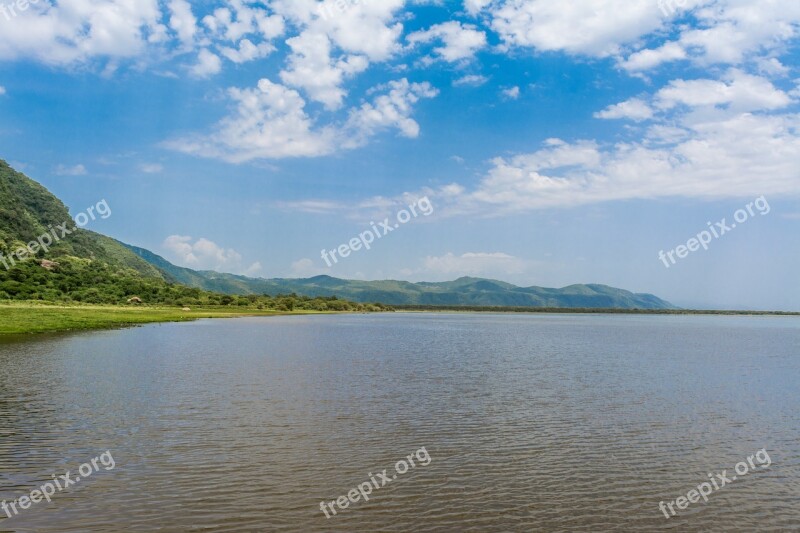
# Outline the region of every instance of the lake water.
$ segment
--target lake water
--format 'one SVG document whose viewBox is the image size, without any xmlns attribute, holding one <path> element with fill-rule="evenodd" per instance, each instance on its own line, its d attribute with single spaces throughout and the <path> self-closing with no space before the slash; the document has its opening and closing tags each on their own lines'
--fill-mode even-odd
<svg viewBox="0 0 800 533">
<path fill-rule="evenodd" d="M 0 499 L 12 501 L 53 479 L 109 450 L 115 468 L 100 467 L 89 477 L 6 520 L 0 510 L 0 531 L 300 531 L 784 531 L 800 529 L 800 319 L 785 317 L 393 314 L 264 318 L 157 325 L 119 331 L 53 336 L 0 344 Z M 731 479 L 736 465 L 751 456 L 753 469 L 730 483 L 667 519 L 658 502 L 673 502 L 724 470 Z M 365 482 L 373 492 L 327 519 L 319 503 L 333 501 Z M 423 447 L 428 455 L 410 456 L 416 465 L 400 475 L 394 465 Z M 383 486 L 377 474 L 385 469 L 397 478 Z M 769 467 L 755 455 L 764 448 L 770 459 Z"/>
</svg>

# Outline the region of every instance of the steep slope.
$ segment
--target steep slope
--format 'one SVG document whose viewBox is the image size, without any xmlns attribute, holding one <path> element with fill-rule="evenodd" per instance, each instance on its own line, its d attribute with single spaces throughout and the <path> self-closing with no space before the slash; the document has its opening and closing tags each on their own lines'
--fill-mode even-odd
<svg viewBox="0 0 800 533">
<path fill-rule="evenodd" d="M 20 248 L 48 233 L 55 227 L 67 223 L 70 229 L 75 226 L 67 208 L 61 201 L 41 185 L 13 169 L 4 161 L 0 159 L 0 253 L 7 257 Z M 159 269 L 139 257 L 117 241 L 90 231 L 78 229 L 68 237 L 53 244 L 48 252 L 40 251 L 35 257 L 56 260 L 65 257 L 76 257 L 104 262 L 117 268 L 133 270 L 146 277 L 164 280 L 164 276 Z"/>
<path fill-rule="evenodd" d="M 201 281 L 206 285 L 213 285 L 211 274 L 202 275 L 170 264 L 144 250 L 138 250 L 146 259 L 118 241 L 93 232 L 77 229 L 64 204 L 42 186 L 0 161 L 0 276 L 0 300 L 37 300 L 55 302 L 80 302 L 96 304 L 121 304 L 133 297 L 144 303 L 186 306 L 232 306 L 281 311 L 358 311 L 365 312 L 386 310 L 385 306 L 356 304 L 335 298 L 317 299 L 298 297 L 234 296 L 188 287 Z M 66 226 L 70 233 L 53 243 L 46 235 L 56 228 Z M 47 249 L 35 247 L 35 242 L 41 238 Z"/>
</svg>

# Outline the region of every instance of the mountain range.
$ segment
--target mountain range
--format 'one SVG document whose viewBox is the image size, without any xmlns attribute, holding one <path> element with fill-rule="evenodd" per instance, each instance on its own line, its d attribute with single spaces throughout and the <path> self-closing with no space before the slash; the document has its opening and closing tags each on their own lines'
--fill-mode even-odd
<svg viewBox="0 0 800 533">
<path fill-rule="evenodd" d="M 73 233 L 46 250 L 40 250 L 28 257 L 23 269 L 0 269 L 0 299 L 57 299 L 67 293 L 77 300 L 91 301 L 80 296 L 101 287 L 104 300 L 118 298 L 120 304 L 141 291 L 162 294 L 169 291 L 184 293 L 186 288 L 228 295 L 263 295 L 294 294 L 313 298 L 334 296 L 356 302 L 377 302 L 394 305 L 645 309 L 676 309 L 673 305 L 653 295 L 635 293 L 602 285 L 573 285 L 562 288 L 522 287 L 496 280 L 465 277 L 450 282 L 364 281 L 338 279 L 327 275 L 303 279 L 262 279 L 208 271 L 199 271 L 177 266 L 149 250 L 125 244 L 94 232 L 76 228 Z M 5 257 L 49 231 L 51 227 L 72 220 L 65 205 L 42 186 L 0 160 L 0 253 Z M 43 261 L 51 261 L 63 266 L 55 272 Z"/>
</svg>

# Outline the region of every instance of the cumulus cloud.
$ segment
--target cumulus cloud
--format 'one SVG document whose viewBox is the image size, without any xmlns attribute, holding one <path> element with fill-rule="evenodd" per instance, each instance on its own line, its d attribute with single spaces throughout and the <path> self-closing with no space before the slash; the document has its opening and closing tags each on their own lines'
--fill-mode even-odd
<svg viewBox="0 0 800 533">
<path fill-rule="evenodd" d="M 199 23 L 193 11 L 193 6 L 188 0 L 143 0 L 134 2 L 127 0 L 63 0 L 58 2 L 31 2 L 25 10 L 17 10 L 12 23 L 6 25 L 0 35 L 0 60 L 32 60 L 55 66 L 70 67 L 76 64 L 98 62 L 105 73 L 113 73 L 124 60 L 140 66 L 156 62 L 177 53 L 199 52 L 200 61 L 190 67 L 192 73 L 200 77 L 210 76 L 220 71 L 219 56 L 225 48 L 227 55 L 241 61 L 262 57 L 269 49 L 268 41 L 284 34 L 284 18 L 270 10 L 267 4 L 256 6 L 240 0 L 219 0 L 224 7 L 219 7 Z M 229 50 L 237 50 L 239 54 L 232 54 Z M 243 41 L 248 36 L 250 45 Z"/>
<path fill-rule="evenodd" d="M 703 79 L 699 80 L 674 80 L 658 92 L 655 98 L 656 106 L 663 109 L 670 109 L 678 105 L 683 105 L 691 107 L 708 106 L 725 106 L 735 111 L 773 110 L 788 106 L 791 102 L 789 95 L 778 89 L 768 80 L 762 77 L 751 75 L 733 68 L 722 80 Z"/>
<path fill-rule="evenodd" d="M 234 63 L 239 64 L 248 62 L 257 59 L 265 57 L 275 50 L 274 46 L 267 42 L 263 42 L 257 45 L 252 42 L 248 39 L 243 39 L 239 44 L 238 49 L 234 47 L 220 47 L 219 50 L 222 55 Z"/>
<path fill-rule="evenodd" d="M 570 207 L 619 200 L 679 197 L 708 199 L 753 197 L 763 195 L 796 195 L 800 189 L 796 170 L 800 164 L 800 114 L 766 115 L 736 113 L 700 117 L 684 115 L 678 126 L 654 125 L 641 140 L 604 146 L 594 141 L 579 141 L 571 143 L 553 139 L 537 152 L 493 159 L 491 169 L 474 188 L 448 198 L 439 193 L 430 196 L 444 214 L 481 213 L 492 215 L 558 207 Z"/>
<path fill-rule="evenodd" d="M 171 0 L 169 3 L 170 17 L 169 21 L 171 29 L 176 33 L 179 40 L 186 47 L 191 47 L 194 43 L 194 38 L 198 31 L 196 19 L 192 12 L 191 4 L 185 0 Z"/>
<path fill-rule="evenodd" d="M 170 258 L 179 264 L 193 269 L 218 271 L 252 275 L 261 270 L 261 264 L 257 262 L 243 267 L 241 254 L 232 249 L 227 249 L 206 238 L 202 238 L 195 240 L 190 236 L 172 235 L 163 241 L 162 248 L 169 254 Z"/>
<path fill-rule="evenodd" d="M 291 266 L 289 277 L 294 278 L 308 278 L 331 272 L 329 270 L 315 264 L 311 259 L 304 258 L 292 263 Z"/>
<path fill-rule="evenodd" d="M 650 119 L 653 115 L 653 111 L 648 103 L 641 99 L 637 98 L 633 98 L 623 102 L 609 106 L 605 110 L 595 113 L 595 118 L 608 119 L 630 119 L 636 121 L 640 121 Z"/>
<path fill-rule="evenodd" d="M 668 62 L 679 60 L 690 60 L 699 65 L 723 64 L 740 65 L 750 58 L 781 49 L 791 40 L 796 39 L 800 30 L 800 4 L 783 2 L 779 0 L 766 0 L 755 3 L 744 0 L 687 0 L 692 12 L 693 23 L 678 27 L 677 38 L 669 38 L 654 48 L 648 47 L 631 54 L 621 65 L 631 71 L 642 71 L 651 69 Z"/>
<path fill-rule="evenodd" d="M 474 26 L 455 21 L 450 21 L 445 23 L 435 25 L 426 30 L 413 33 L 407 36 L 407 41 L 413 45 L 437 41 L 441 42 L 442 46 L 434 48 L 433 52 L 436 57 L 448 62 L 455 62 L 470 59 L 480 50 L 487 45 L 487 37 L 485 32 L 479 30 Z"/>
<path fill-rule="evenodd" d="M 124 0 L 71 0 L 52 4 L 48 2 L 30 3 L 28 9 L 18 12 L 12 23 L 5 24 L 0 35 L 0 60 L 30 59 L 51 65 L 64 65 L 88 60 L 96 57 L 115 58 L 134 58 L 140 56 L 151 43 L 163 39 L 167 30 L 160 22 L 162 15 L 157 0 L 143 0 L 135 2 Z"/>
<path fill-rule="evenodd" d="M 439 92 L 428 83 L 410 83 L 406 78 L 398 81 L 392 81 L 387 85 L 388 93 L 377 96 L 372 103 L 365 103 L 359 108 L 352 111 L 344 130 L 351 132 L 343 145 L 347 147 L 355 147 L 363 145 L 368 138 L 383 130 L 390 128 L 397 128 L 404 137 L 415 138 L 419 136 L 420 130 L 419 124 L 410 116 L 414 105 L 421 99 L 435 97 Z"/>
<path fill-rule="evenodd" d="M 386 61 L 400 50 L 399 39 L 402 32 L 402 24 L 396 20 L 398 10 L 404 6 L 404 0 L 382 0 L 378 2 L 352 2 L 342 9 L 340 0 L 326 0 L 321 3 L 308 1 L 284 0 L 275 0 L 272 7 L 299 28 L 298 35 L 287 41 L 291 49 L 286 68 L 280 74 L 283 82 L 306 92 L 311 99 L 321 102 L 329 109 L 339 109 L 347 93 L 343 87 L 344 82 L 350 77 L 365 70 L 371 62 Z"/>
<path fill-rule="evenodd" d="M 192 75 L 198 78 L 205 78 L 216 74 L 220 72 L 222 68 L 222 61 L 218 56 L 206 49 L 202 49 L 198 54 L 197 63 L 190 68 L 190 71 Z"/>
<path fill-rule="evenodd" d="M 239 163 L 256 159 L 276 159 L 298 157 L 314 157 L 328 155 L 338 150 L 360 148 L 373 136 L 388 129 L 398 129 L 401 135 L 412 138 L 419 135 L 419 124 L 411 118 L 414 104 L 423 98 L 432 98 L 437 92 L 427 83 L 411 83 L 404 78 L 375 89 L 386 92 L 350 111 L 347 121 L 340 125 L 318 126 L 305 110 L 306 103 L 297 91 L 263 78 L 255 89 L 231 89 L 227 92 L 236 105 L 236 111 L 221 121 L 213 134 L 187 137 L 166 142 L 166 147 L 187 153 Z"/>
<path fill-rule="evenodd" d="M 621 52 L 623 45 L 634 42 L 640 37 L 658 29 L 664 24 L 663 16 L 654 0 L 573 0 L 569 2 L 554 2 L 550 0 L 506 0 L 492 3 L 488 9 L 492 27 L 499 35 L 506 47 L 531 47 L 543 51 L 556 51 L 600 57 L 615 55 Z M 485 2 L 470 2 L 467 6 L 468 10 L 486 6 Z"/>
<path fill-rule="evenodd" d="M 365 56 L 349 55 L 334 61 L 331 56 L 333 44 L 328 36 L 323 33 L 306 32 L 287 41 L 292 51 L 287 69 L 281 72 L 281 78 L 287 85 L 303 88 L 312 99 L 322 103 L 329 109 L 334 110 L 340 108 L 347 91 L 342 88 L 345 79 L 365 70 L 370 63 Z"/>
<path fill-rule="evenodd" d="M 4 86 L 0 86 L 0 96 L 2 96 L 6 94 L 6 90 Z"/>
<path fill-rule="evenodd" d="M 305 157 L 325 155 L 333 151 L 335 143 L 335 131 L 331 128 L 316 129 L 312 120 L 305 111 L 305 102 L 298 92 L 263 78 L 255 89 L 229 89 L 228 95 L 236 105 L 236 112 L 221 120 L 213 134 L 180 139 L 166 143 L 167 147 L 199 156 L 222 159 L 236 163 L 257 159 L 277 159 L 291 157 Z"/>
<path fill-rule="evenodd" d="M 466 10 L 468 14 L 472 15 L 476 15 L 494 0 L 464 0 L 464 5 Z"/>
</svg>

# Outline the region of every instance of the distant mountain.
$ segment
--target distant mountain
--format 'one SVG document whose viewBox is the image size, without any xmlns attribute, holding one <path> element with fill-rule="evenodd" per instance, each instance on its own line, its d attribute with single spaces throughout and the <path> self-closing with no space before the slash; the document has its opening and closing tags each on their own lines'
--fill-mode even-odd
<svg viewBox="0 0 800 533">
<path fill-rule="evenodd" d="M 467 306 L 644 309 L 675 309 L 670 303 L 648 294 L 638 294 L 602 285 L 574 285 L 559 289 L 535 287 L 521 287 L 495 280 L 465 277 L 451 282 L 433 283 L 414 283 L 402 281 L 358 281 L 319 276 L 307 279 L 261 279 L 179 267 L 148 250 L 128 245 L 88 230 L 76 229 L 68 238 L 61 240 L 46 251 L 40 250 L 20 261 L 11 269 L 0 267 L 0 298 L 56 300 L 74 300 L 88 302 L 124 302 L 129 295 L 144 295 L 147 302 L 162 302 L 219 299 L 215 294 L 198 294 L 197 289 L 221 295 L 241 296 L 291 294 L 310 297 L 336 297 L 361 303 L 379 302 L 390 305 Z M 5 258 L 67 221 L 74 229 L 74 224 L 65 205 L 42 186 L 0 160 L 0 253 Z"/>
<path fill-rule="evenodd" d="M 305 279 L 259 279 L 207 271 L 197 271 L 175 266 L 163 258 L 145 249 L 129 246 L 130 250 L 157 268 L 171 281 L 197 288 L 230 294 L 295 294 L 308 297 L 335 296 L 358 302 L 380 302 L 389 305 L 536 307 L 569 308 L 662 309 L 677 309 L 671 304 L 651 294 L 639 294 L 603 285 L 573 285 L 563 288 L 519 287 L 509 283 L 488 279 L 465 277 L 449 282 L 434 283 L 428 282 L 415 283 L 403 281 L 367 281 L 345 280 L 327 276 L 321 276 Z"/>
<path fill-rule="evenodd" d="M 0 160 L 0 300 L 25 300 L 55 302 L 79 302 L 95 304 L 115 304 L 138 303 L 185 306 L 234 306 L 238 308 L 283 311 L 352 311 L 367 312 L 384 310 L 383 306 L 357 304 L 340 299 L 313 299 L 298 297 L 273 298 L 253 295 L 231 296 L 236 292 L 249 294 L 247 290 L 222 292 L 201 290 L 198 285 L 213 286 L 213 273 L 197 273 L 174 266 L 146 250 L 134 249 L 115 240 L 96 233 L 78 228 L 64 204 L 45 188 Z M 230 283 L 225 283 L 226 289 L 231 289 Z"/>
</svg>

